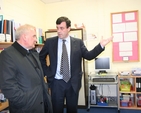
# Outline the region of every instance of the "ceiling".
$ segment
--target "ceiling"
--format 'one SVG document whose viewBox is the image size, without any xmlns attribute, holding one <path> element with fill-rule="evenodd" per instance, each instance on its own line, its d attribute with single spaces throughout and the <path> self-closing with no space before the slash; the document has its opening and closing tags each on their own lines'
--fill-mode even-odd
<svg viewBox="0 0 141 113">
<path fill-rule="evenodd" d="M 46 4 L 56 2 L 60 2 L 67 1 L 69 0 L 39 0 Z"/>
</svg>

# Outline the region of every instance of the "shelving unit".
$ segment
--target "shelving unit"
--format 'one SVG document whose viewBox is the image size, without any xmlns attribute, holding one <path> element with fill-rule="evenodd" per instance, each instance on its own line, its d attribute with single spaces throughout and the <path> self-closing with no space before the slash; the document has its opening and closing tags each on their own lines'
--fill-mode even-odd
<svg viewBox="0 0 141 113">
<path fill-rule="evenodd" d="M 10 45 L 14 43 L 12 42 L 0 42 L 0 48 L 6 48 L 10 46 Z M 45 44 L 37 44 L 34 46 L 38 47 L 36 46 L 41 47 Z"/>
<path fill-rule="evenodd" d="M 12 42 L 0 42 L 0 50 L 1 50 L 8 47 L 12 44 L 14 43 Z M 36 44 L 35 47 L 38 53 L 39 51 L 40 53 L 40 51 L 42 48 L 44 44 Z"/>
<path fill-rule="evenodd" d="M 118 84 L 117 75 L 115 74 L 109 74 L 102 76 L 104 75 L 93 74 L 91 75 L 89 75 L 88 82 L 88 106 L 87 111 L 91 110 L 90 109 L 90 107 L 105 107 L 118 108 L 118 101 L 116 100 L 119 100 L 117 94 L 118 96 Z M 116 97 L 115 95 L 116 99 L 114 97 L 114 101 L 109 101 L 111 100 L 108 101 L 106 106 L 94 104 L 91 104 L 91 97 L 90 90 L 91 92 L 90 86 L 93 85 L 103 85 L 101 86 L 110 85 L 108 86 L 114 85 L 116 88 Z M 93 78 L 115 78 L 115 81 L 111 82 L 105 81 L 99 82 L 93 81 Z M 103 92 L 103 96 L 105 96 L 106 97 L 104 94 L 104 92 Z M 110 99 L 108 96 L 107 97 L 108 98 Z M 98 94 L 97 96 L 99 96 Z"/>
<path fill-rule="evenodd" d="M 119 98 L 118 102 L 119 104 L 118 105 L 119 109 L 132 109 L 141 110 L 141 104 L 139 107 L 138 104 L 137 105 L 139 96 L 140 94 L 141 96 L 141 90 L 139 93 L 137 90 L 137 78 L 140 78 L 141 80 L 141 76 L 129 75 L 121 76 L 119 73 L 118 78 L 119 85 L 118 92 Z M 120 86 L 120 80 L 122 79 L 128 79 L 130 81 L 131 85 L 130 91 L 121 91 Z M 130 101 L 132 102 L 128 102 L 127 105 L 127 106 L 122 104 L 122 102 L 120 98 L 120 97 L 122 94 L 129 95 L 130 95 Z"/>
</svg>

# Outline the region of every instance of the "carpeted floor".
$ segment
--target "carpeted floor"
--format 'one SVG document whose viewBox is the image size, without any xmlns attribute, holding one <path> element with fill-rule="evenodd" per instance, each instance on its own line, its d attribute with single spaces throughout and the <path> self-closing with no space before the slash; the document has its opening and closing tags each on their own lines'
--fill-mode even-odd
<svg viewBox="0 0 141 113">
<path fill-rule="evenodd" d="M 105 108 L 101 107 L 95 108 L 96 107 L 91 107 L 89 110 L 89 111 L 86 109 L 78 109 L 78 113 L 141 113 L 141 110 L 137 110 L 127 109 L 129 110 L 125 109 L 120 109 L 118 112 L 117 108 Z M 66 113 L 66 111 L 64 108 L 64 113 Z"/>
</svg>

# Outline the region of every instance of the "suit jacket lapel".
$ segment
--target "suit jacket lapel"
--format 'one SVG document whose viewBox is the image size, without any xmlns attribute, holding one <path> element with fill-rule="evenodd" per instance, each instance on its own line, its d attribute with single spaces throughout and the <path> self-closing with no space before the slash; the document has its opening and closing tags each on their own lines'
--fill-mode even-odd
<svg viewBox="0 0 141 113">
<path fill-rule="evenodd" d="M 70 36 L 71 48 L 70 61 L 71 63 L 74 56 L 74 52 L 76 48 L 76 44 L 74 39 L 71 37 Z"/>
<path fill-rule="evenodd" d="M 58 37 L 55 37 L 53 41 L 53 50 L 55 57 L 57 57 L 58 45 Z"/>
</svg>

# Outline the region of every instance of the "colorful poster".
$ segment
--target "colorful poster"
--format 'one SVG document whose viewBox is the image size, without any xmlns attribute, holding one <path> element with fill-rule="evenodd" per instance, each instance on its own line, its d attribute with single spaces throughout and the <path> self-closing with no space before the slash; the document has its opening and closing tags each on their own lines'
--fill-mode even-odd
<svg viewBox="0 0 141 113">
<path fill-rule="evenodd" d="M 112 23 L 111 21 L 112 27 L 112 33 L 114 37 L 113 44 L 113 62 L 117 62 L 130 61 L 139 61 L 139 42 L 138 25 L 138 11 L 136 10 L 137 11 L 132 11 L 124 12 L 112 13 L 111 16 Z"/>
</svg>

